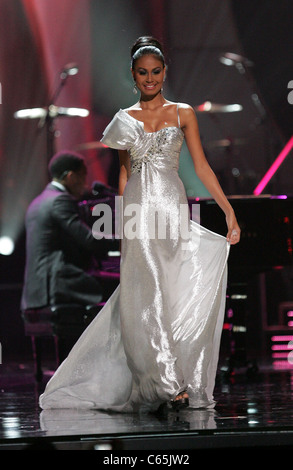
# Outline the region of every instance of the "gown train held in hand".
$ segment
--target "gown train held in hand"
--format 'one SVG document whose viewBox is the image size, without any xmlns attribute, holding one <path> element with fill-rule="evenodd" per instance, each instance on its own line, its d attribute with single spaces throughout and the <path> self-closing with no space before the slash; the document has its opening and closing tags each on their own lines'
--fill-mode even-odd
<svg viewBox="0 0 293 470">
<path fill-rule="evenodd" d="M 128 150 L 131 164 L 131 175 L 125 188 L 122 200 L 123 234 L 119 285 L 98 315 L 87 328 L 46 386 L 39 402 L 42 409 L 66 408 L 95 409 L 122 412 L 135 412 L 156 410 L 160 404 L 173 399 L 185 389 L 189 396 L 189 406 L 195 408 L 213 408 L 215 404 L 213 395 L 225 309 L 227 274 L 227 263 L 230 246 L 225 237 L 212 232 L 190 219 L 186 194 L 183 184 L 178 174 L 179 157 L 184 137 L 180 124 L 149 133 L 145 132 L 143 124 L 121 108 L 105 130 L 102 142 L 114 149 Z"/>
</svg>

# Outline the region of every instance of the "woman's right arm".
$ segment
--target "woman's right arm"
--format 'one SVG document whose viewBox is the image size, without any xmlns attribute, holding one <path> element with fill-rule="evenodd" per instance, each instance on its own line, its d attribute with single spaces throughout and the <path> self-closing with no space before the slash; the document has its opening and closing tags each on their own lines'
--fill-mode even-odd
<svg viewBox="0 0 293 470">
<path fill-rule="evenodd" d="M 126 184 L 130 175 L 130 162 L 129 155 L 127 151 L 128 150 L 119 150 L 118 153 L 119 154 L 120 168 L 119 178 L 118 193 L 121 197 L 123 195 Z"/>
</svg>

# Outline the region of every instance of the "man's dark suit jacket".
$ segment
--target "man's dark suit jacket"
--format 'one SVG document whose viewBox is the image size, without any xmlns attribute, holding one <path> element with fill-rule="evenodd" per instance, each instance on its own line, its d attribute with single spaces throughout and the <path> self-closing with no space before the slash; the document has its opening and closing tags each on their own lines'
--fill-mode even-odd
<svg viewBox="0 0 293 470">
<path fill-rule="evenodd" d="M 96 304 L 102 299 L 101 287 L 97 279 L 87 273 L 94 253 L 99 254 L 99 241 L 94 238 L 90 228 L 81 220 L 78 210 L 78 203 L 68 192 L 64 191 L 49 183 L 42 193 L 31 203 L 27 211 L 26 218 L 26 261 L 24 283 L 21 304 L 22 310 L 29 308 L 35 308 L 63 303 Z"/>
</svg>

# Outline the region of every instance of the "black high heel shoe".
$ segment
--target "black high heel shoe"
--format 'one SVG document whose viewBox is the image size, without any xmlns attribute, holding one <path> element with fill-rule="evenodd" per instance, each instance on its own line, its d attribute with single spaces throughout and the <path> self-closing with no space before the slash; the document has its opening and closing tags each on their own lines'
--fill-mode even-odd
<svg viewBox="0 0 293 470">
<path fill-rule="evenodd" d="M 175 399 L 171 401 L 171 405 L 174 411 L 178 411 L 185 408 L 189 406 L 189 398 L 185 397 L 182 396 L 181 398 L 178 398 L 182 395 L 187 393 L 183 391 L 184 392 L 179 393 Z"/>
</svg>

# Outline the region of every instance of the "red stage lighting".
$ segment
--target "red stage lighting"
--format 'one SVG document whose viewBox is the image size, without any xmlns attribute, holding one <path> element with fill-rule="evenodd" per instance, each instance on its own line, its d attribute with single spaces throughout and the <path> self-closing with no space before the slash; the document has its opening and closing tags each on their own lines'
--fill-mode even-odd
<svg viewBox="0 0 293 470">
<path fill-rule="evenodd" d="M 292 136 L 272 165 L 259 183 L 253 192 L 256 196 L 260 194 L 276 172 L 279 167 L 290 152 L 292 150 L 293 144 L 293 136 Z"/>
</svg>

